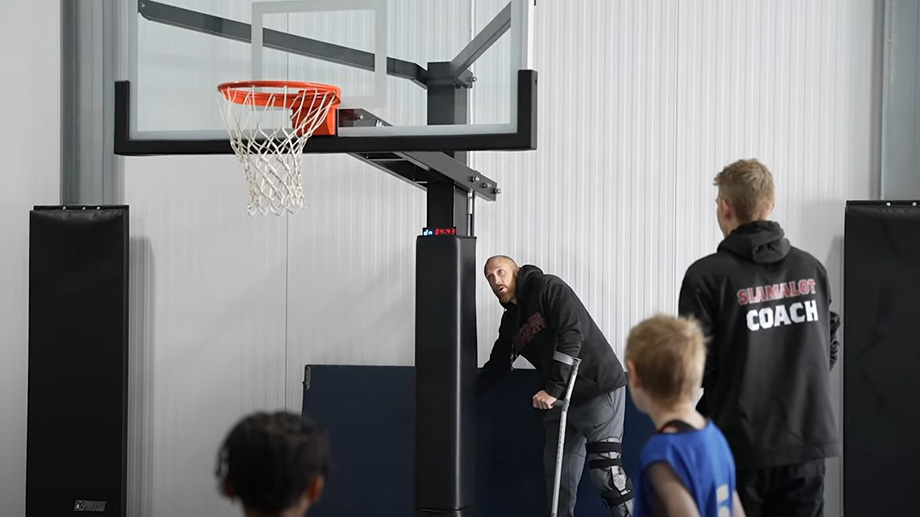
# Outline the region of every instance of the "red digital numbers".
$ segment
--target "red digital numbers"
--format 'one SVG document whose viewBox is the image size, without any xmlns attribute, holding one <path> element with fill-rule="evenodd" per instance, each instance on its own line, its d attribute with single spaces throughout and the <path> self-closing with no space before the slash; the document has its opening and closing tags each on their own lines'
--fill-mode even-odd
<svg viewBox="0 0 920 517">
<path fill-rule="evenodd" d="M 457 235 L 457 231 L 455 227 L 447 228 L 429 228 L 425 227 L 427 228 L 423 228 L 422 235 L 425 236 L 438 236 L 453 235 Z"/>
</svg>

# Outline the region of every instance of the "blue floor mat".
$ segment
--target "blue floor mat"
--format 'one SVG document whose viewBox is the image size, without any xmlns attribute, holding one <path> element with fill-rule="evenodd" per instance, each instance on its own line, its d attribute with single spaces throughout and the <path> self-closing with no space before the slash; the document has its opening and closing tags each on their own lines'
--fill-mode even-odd
<svg viewBox="0 0 920 517">
<path fill-rule="evenodd" d="M 303 397 L 303 411 L 328 429 L 331 437 L 334 468 L 321 501 L 310 512 L 310 517 L 374 516 L 403 517 L 414 515 L 414 367 L 318 365 L 308 366 Z M 535 370 L 519 369 L 477 402 L 477 443 L 476 456 L 477 488 L 476 507 L 478 517 L 529 517 L 549 515 L 542 462 L 543 439 L 542 412 L 530 407 L 531 396 L 542 387 Z M 631 477 L 635 475 L 641 446 L 654 431 L 650 418 L 638 412 L 627 396 L 624 439 L 624 466 Z M 579 488 L 576 512 L 579 517 L 609 516 L 586 471 Z"/>
</svg>

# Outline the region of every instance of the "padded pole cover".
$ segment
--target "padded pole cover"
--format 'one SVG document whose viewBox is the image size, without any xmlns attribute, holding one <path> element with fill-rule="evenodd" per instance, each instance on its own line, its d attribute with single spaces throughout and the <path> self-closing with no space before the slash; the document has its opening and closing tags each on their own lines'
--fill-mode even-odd
<svg viewBox="0 0 920 517">
<path fill-rule="evenodd" d="M 475 288 L 476 283 L 475 238 L 454 236 L 424 236 L 417 239 L 416 330 L 416 404 L 415 489 L 416 514 L 429 517 L 433 515 L 473 516 L 475 473 L 475 386 L 477 371 Z"/>
<path fill-rule="evenodd" d="M 30 214 L 28 397 L 26 495 L 26 516 L 71 515 L 125 516 L 128 302 L 128 208 L 124 206 L 106 207 L 67 207 L 36 207 Z"/>
<path fill-rule="evenodd" d="M 911 203 L 849 202 L 846 211 L 845 234 L 845 254 L 844 339 L 842 346 L 844 385 L 843 433 L 844 437 L 844 507 L 846 515 L 917 515 L 916 494 L 917 466 L 920 462 L 920 447 L 917 443 L 916 431 L 920 425 L 920 339 L 917 326 L 920 288 L 920 209 Z"/>
</svg>

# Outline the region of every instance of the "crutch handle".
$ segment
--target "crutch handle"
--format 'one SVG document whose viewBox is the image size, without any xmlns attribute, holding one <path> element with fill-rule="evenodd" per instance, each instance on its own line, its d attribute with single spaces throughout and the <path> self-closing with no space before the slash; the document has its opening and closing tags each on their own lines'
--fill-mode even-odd
<svg viewBox="0 0 920 517">
<path fill-rule="evenodd" d="M 571 402 L 567 399 L 557 399 L 553 404 L 553 408 L 560 408 L 567 409 L 568 403 Z"/>
</svg>

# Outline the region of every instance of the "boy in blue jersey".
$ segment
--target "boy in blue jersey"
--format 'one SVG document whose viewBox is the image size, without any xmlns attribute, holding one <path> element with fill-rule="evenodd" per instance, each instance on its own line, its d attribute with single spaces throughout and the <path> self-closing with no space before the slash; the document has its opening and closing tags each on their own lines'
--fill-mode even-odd
<svg viewBox="0 0 920 517">
<path fill-rule="evenodd" d="M 698 325 L 691 320 L 665 315 L 657 315 L 640 323 L 631 330 L 627 340 L 625 355 L 632 398 L 637 408 L 651 417 L 658 432 L 646 443 L 641 454 L 639 480 L 635 490 L 635 516 L 728 517 L 745 516 L 735 487 L 735 466 L 730 447 L 720 430 L 695 410 L 695 402 L 701 386 L 706 351 L 704 337 Z"/>
</svg>

